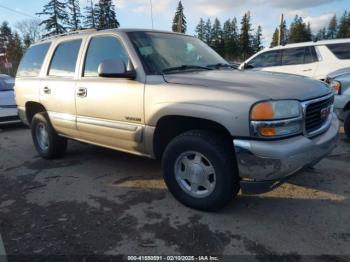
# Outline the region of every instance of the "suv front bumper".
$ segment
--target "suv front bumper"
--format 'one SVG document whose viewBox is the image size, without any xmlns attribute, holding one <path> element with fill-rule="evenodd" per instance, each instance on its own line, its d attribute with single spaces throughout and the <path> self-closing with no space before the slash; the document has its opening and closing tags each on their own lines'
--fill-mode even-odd
<svg viewBox="0 0 350 262">
<path fill-rule="evenodd" d="M 237 139 L 233 140 L 239 172 L 241 179 L 241 188 L 243 193 L 252 194 L 263 193 L 272 190 L 294 174 L 303 169 L 314 165 L 331 152 L 335 147 L 338 136 L 339 122 L 334 114 L 330 128 L 324 133 L 313 138 L 308 138 L 302 135 L 288 139 L 272 141 L 245 140 Z"/>
</svg>

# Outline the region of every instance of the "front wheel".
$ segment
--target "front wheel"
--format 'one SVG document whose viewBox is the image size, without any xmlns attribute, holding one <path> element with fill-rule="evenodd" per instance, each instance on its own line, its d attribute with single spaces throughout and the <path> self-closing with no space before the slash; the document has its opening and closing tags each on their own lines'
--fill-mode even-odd
<svg viewBox="0 0 350 262">
<path fill-rule="evenodd" d="M 349 111 L 345 113 L 344 124 L 344 128 L 345 134 L 349 140 L 350 138 L 350 111 Z"/>
<path fill-rule="evenodd" d="M 34 144 L 37 151 L 42 158 L 47 159 L 53 159 L 61 157 L 65 154 L 67 146 L 67 139 L 59 136 L 55 131 L 52 126 L 48 118 L 47 114 L 42 112 L 43 113 L 37 113 L 33 118 L 31 125 L 31 132 Z"/>
<path fill-rule="evenodd" d="M 162 161 L 162 165 L 163 175 L 170 192 L 174 195 L 175 198 L 185 205 L 195 209 L 207 211 L 213 211 L 221 208 L 227 205 L 239 191 L 239 180 L 234 157 L 233 149 L 220 138 L 208 132 L 199 130 L 194 130 L 182 134 L 172 140 L 166 149 Z"/>
</svg>

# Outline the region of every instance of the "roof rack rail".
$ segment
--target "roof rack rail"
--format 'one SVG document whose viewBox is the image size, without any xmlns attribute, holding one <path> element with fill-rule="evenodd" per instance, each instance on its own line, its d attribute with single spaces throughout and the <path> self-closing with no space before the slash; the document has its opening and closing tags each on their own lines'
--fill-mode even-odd
<svg viewBox="0 0 350 262">
<path fill-rule="evenodd" d="M 96 32 L 98 30 L 94 28 L 91 29 L 86 29 L 71 31 L 64 33 L 43 38 L 40 41 L 40 42 L 44 41 L 51 40 L 64 36 L 74 35 L 86 33 L 92 32 Z"/>
</svg>

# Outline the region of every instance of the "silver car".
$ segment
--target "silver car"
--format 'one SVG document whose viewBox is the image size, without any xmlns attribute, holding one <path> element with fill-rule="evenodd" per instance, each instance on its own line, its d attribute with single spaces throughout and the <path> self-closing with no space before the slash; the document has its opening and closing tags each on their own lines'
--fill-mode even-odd
<svg viewBox="0 0 350 262">
<path fill-rule="evenodd" d="M 0 74 L 0 125 L 19 123 L 20 121 L 18 114 L 17 106 L 15 101 L 14 88 L 15 80 L 8 75 Z"/>
<path fill-rule="evenodd" d="M 339 119 L 344 121 L 344 128 L 346 136 L 350 139 L 350 66 L 339 70 L 337 70 L 328 75 L 327 80 L 333 90 L 335 94 L 335 102 L 334 107 Z"/>
</svg>

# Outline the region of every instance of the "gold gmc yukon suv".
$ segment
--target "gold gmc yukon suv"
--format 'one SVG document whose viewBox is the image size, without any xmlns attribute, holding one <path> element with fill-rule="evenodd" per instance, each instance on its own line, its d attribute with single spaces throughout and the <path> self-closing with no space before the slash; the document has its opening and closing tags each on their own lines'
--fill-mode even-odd
<svg viewBox="0 0 350 262">
<path fill-rule="evenodd" d="M 292 75 L 262 72 L 243 72 L 233 69 L 223 58 L 202 42 L 194 37 L 180 34 L 149 30 L 124 29 L 101 31 L 79 31 L 40 41 L 29 48 L 21 62 L 15 82 L 16 98 L 21 119 L 30 126 L 35 148 L 44 159 L 51 159 L 64 156 L 67 146 L 67 140 L 71 139 L 151 158 L 162 160 L 163 177 L 170 191 L 180 202 L 192 208 L 211 211 L 227 205 L 240 189 L 245 193 L 260 193 L 268 191 L 302 169 L 316 164 L 333 149 L 337 138 L 339 123 L 333 112 L 334 96 L 327 85 L 322 82 Z"/>
</svg>

